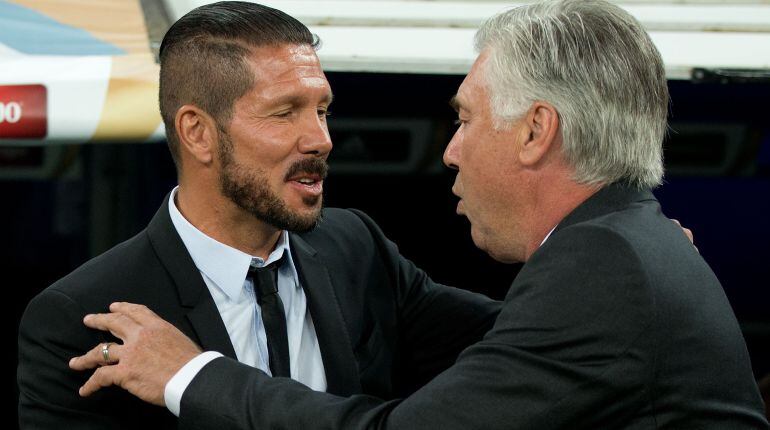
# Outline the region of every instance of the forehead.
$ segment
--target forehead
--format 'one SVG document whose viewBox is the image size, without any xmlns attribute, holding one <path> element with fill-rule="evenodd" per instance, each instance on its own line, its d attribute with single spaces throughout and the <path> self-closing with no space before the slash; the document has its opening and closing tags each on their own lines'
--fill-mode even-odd
<svg viewBox="0 0 770 430">
<path fill-rule="evenodd" d="M 463 108 L 467 109 L 485 99 L 487 93 L 486 82 L 484 78 L 484 67 L 487 61 L 488 55 L 487 51 L 482 51 L 473 64 L 470 71 L 461 84 L 453 101 L 457 108 Z"/>
<path fill-rule="evenodd" d="M 254 74 L 254 89 L 260 96 L 268 98 L 280 97 L 286 93 L 306 90 L 323 93 L 331 93 L 330 87 L 321 67 L 320 62 L 313 48 L 307 45 L 279 45 L 254 48 L 248 56 L 248 60 Z"/>
</svg>

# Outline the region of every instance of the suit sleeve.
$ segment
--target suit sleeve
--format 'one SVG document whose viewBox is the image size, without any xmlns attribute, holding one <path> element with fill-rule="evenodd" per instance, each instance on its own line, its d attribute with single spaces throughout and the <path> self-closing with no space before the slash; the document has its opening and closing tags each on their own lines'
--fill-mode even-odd
<svg viewBox="0 0 770 430">
<path fill-rule="evenodd" d="M 350 210 L 359 217 L 369 231 L 379 252 L 388 263 L 395 291 L 398 312 L 401 362 L 397 376 L 401 382 L 403 395 L 409 393 L 422 386 L 453 364 L 461 351 L 480 340 L 492 328 L 502 304 L 483 295 L 435 283 L 428 275 L 399 253 L 396 245 L 386 237 L 377 225 L 362 211 Z"/>
<path fill-rule="evenodd" d="M 19 330 L 19 359 L 17 373 L 19 392 L 19 429 L 63 428 L 80 429 L 113 429 L 124 428 L 127 422 L 124 411 L 135 413 L 152 407 L 114 387 L 104 389 L 87 398 L 79 397 L 78 390 L 93 372 L 72 371 L 67 364 L 72 357 L 81 355 L 101 342 L 117 340 L 108 335 L 88 328 L 81 322 L 86 313 L 82 307 L 61 291 L 50 287 L 33 299 L 28 306 L 21 320 Z"/>
<path fill-rule="evenodd" d="M 515 428 L 519 429 L 610 428 L 638 410 L 643 402 L 654 395 L 646 384 L 652 366 L 646 352 L 651 349 L 648 331 L 653 314 L 652 300 L 645 286 L 647 281 L 636 256 L 624 240 L 612 232 L 596 227 L 575 226 L 554 234 L 526 265 L 509 292 L 498 320 L 484 339 L 464 351 L 453 366 L 408 398 L 388 402 L 362 395 L 345 398 L 314 392 L 286 378 L 269 378 L 265 374 L 226 358 L 217 359 L 204 368 L 193 381 L 183 397 L 181 414 L 202 423 L 219 423 L 219 428 L 257 429 L 264 428 L 282 429 L 305 428 L 330 429 L 418 429 L 422 428 L 465 429 Z"/>
</svg>

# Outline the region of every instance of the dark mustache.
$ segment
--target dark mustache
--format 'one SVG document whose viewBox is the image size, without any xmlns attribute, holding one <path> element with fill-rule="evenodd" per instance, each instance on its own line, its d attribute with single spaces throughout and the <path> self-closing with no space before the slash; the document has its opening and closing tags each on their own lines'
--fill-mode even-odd
<svg viewBox="0 0 770 430">
<path fill-rule="evenodd" d="M 316 174 L 320 176 L 322 180 L 325 179 L 328 173 L 328 163 L 323 159 L 315 157 L 310 157 L 299 160 L 291 165 L 286 174 L 285 179 L 286 180 L 300 173 L 312 174 Z"/>
</svg>

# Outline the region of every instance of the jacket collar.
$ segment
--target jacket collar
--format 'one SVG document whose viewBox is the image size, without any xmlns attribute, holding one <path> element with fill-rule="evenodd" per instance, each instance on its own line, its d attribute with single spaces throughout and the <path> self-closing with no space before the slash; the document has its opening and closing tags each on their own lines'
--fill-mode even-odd
<svg viewBox="0 0 770 430">
<path fill-rule="evenodd" d="M 656 199 L 650 190 L 646 189 L 640 190 L 621 183 L 613 183 L 602 188 L 578 206 L 561 221 L 556 227 L 553 232 L 554 234 L 560 230 L 569 226 L 605 215 L 625 208 L 635 202 L 639 202 L 649 200 L 655 201 Z"/>
<path fill-rule="evenodd" d="M 173 225 L 169 214 L 168 205 L 169 194 L 163 204 L 148 225 L 147 232 L 151 244 L 156 253 L 176 287 L 181 306 L 187 309 L 186 316 L 194 332 L 185 334 L 197 340 L 203 349 L 217 351 L 231 358 L 236 358 L 235 352 L 224 324 L 217 308 L 196 266 Z"/>
</svg>

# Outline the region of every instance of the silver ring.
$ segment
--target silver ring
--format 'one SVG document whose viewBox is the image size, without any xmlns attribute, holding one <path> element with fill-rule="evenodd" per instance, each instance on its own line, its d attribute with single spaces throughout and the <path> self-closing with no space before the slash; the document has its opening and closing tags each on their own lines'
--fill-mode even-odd
<svg viewBox="0 0 770 430">
<path fill-rule="evenodd" d="M 102 346 L 102 356 L 105 362 L 105 363 L 110 364 L 109 348 L 111 344 L 109 343 L 104 343 Z"/>
</svg>

